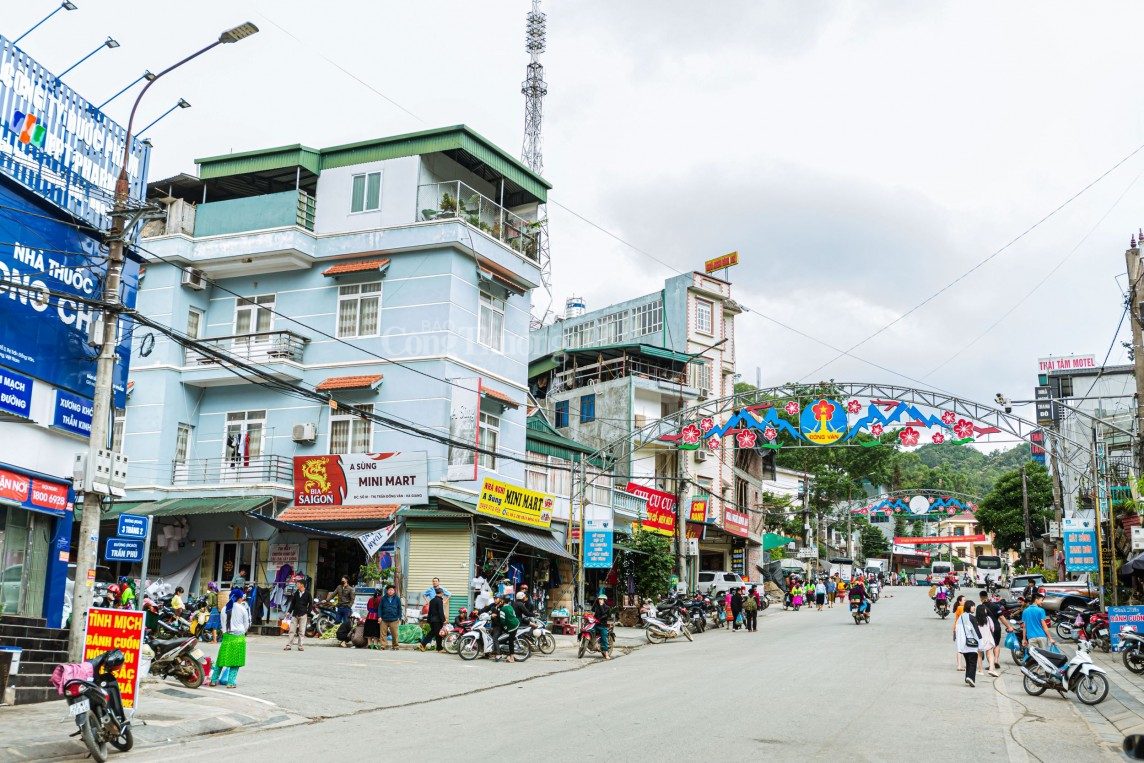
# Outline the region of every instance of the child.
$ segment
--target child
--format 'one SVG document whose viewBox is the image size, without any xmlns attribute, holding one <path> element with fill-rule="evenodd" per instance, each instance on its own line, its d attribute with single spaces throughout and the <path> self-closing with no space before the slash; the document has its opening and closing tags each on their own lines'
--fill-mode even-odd
<svg viewBox="0 0 1144 763">
<path fill-rule="evenodd" d="M 211 580 L 207 585 L 206 606 L 208 613 L 208 618 L 204 629 L 207 635 L 207 640 L 216 643 L 220 640 L 220 634 L 221 622 L 218 604 L 218 594 L 219 588 L 217 582 Z"/>
<path fill-rule="evenodd" d="M 173 610 L 176 617 L 181 617 L 185 609 L 185 605 L 182 599 L 182 595 L 185 591 L 181 586 L 176 588 L 170 603 L 170 608 Z"/>
<path fill-rule="evenodd" d="M 236 688 L 236 679 L 239 669 L 245 665 L 246 649 L 246 633 L 250 626 L 251 620 L 250 610 L 245 600 L 245 592 L 241 589 L 232 589 L 223 616 L 224 633 L 209 684 L 212 688 L 221 682 L 228 688 Z"/>
</svg>

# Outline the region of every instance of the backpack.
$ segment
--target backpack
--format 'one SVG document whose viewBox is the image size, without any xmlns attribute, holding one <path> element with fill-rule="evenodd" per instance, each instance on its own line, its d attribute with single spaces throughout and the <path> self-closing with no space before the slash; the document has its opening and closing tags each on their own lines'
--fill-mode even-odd
<svg viewBox="0 0 1144 763">
<path fill-rule="evenodd" d="M 757 611 L 758 606 L 757 602 L 753 596 L 748 596 L 743 603 L 743 607 L 742 607 L 744 611 L 752 612 Z"/>
</svg>

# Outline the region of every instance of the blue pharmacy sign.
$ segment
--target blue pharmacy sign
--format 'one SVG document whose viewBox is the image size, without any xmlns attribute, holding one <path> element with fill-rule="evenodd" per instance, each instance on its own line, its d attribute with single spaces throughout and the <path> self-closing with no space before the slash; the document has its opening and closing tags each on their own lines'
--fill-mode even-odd
<svg viewBox="0 0 1144 763">
<path fill-rule="evenodd" d="M 118 520 L 117 537 L 124 538 L 145 539 L 147 534 L 149 518 L 145 516 L 141 516 L 128 514 L 121 514 Z"/>
<path fill-rule="evenodd" d="M 1108 607 L 1109 627 L 1112 650 L 1120 651 L 1121 645 L 1120 633 L 1125 632 L 1138 632 L 1144 634 L 1144 606 L 1121 606 L 1117 607 Z"/>
<path fill-rule="evenodd" d="M 144 542 L 140 540 L 119 538 L 107 538 L 104 557 L 105 562 L 114 562 L 137 563 L 142 562 L 144 553 Z"/>
<path fill-rule="evenodd" d="M 53 426 L 83 437 L 90 437 L 93 414 L 93 403 L 89 400 L 57 389 L 53 414 Z"/>
<path fill-rule="evenodd" d="M 30 419 L 30 410 L 33 380 L 29 377 L 9 371 L 0 366 L 0 411 L 10 413 Z"/>
<path fill-rule="evenodd" d="M 1095 572 L 1099 570 L 1099 552 L 1097 545 L 1095 531 L 1072 531 L 1064 533 L 1064 540 L 1065 564 L 1069 572 Z"/>
<path fill-rule="evenodd" d="M 24 378 L 30 377 L 88 398 L 93 399 L 97 349 L 88 344 L 88 335 L 97 312 L 88 302 L 101 298 L 101 279 L 104 257 L 98 241 L 60 219 L 54 219 L 50 207 L 35 202 L 8 186 L 0 173 L 0 364 Z M 117 364 L 113 381 L 116 408 L 124 408 L 131 345 L 129 321 L 120 324 Z M 139 264 L 129 258 L 124 267 L 122 300 L 129 309 L 135 305 L 139 273 Z M 0 141 L 0 156 L 5 145 Z"/>
<path fill-rule="evenodd" d="M 586 541 L 585 552 L 585 568 L 605 568 L 610 569 L 613 565 L 613 535 L 612 531 L 586 530 L 585 535 Z"/>
</svg>

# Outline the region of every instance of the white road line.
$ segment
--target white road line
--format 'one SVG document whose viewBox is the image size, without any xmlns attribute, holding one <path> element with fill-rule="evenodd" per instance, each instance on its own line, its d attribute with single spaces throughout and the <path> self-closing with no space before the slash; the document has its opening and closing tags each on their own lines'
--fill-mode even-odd
<svg viewBox="0 0 1144 763">
<path fill-rule="evenodd" d="M 276 703 L 260 698 L 240 693 L 233 690 L 213 688 L 206 687 L 201 690 L 205 691 L 215 693 L 225 696 L 233 696 L 251 700 L 273 707 L 277 707 Z"/>
<path fill-rule="evenodd" d="M 1017 731 L 1016 727 L 1017 719 L 1013 703 L 1006 695 L 1007 691 L 1003 677 L 993 680 L 1002 684 L 1002 691 L 994 691 L 999 717 L 1005 729 L 1004 738 L 1006 749 L 1010 763 L 1026 763 L 1030 760 L 1027 751 L 1015 740 L 1014 735 Z"/>
</svg>

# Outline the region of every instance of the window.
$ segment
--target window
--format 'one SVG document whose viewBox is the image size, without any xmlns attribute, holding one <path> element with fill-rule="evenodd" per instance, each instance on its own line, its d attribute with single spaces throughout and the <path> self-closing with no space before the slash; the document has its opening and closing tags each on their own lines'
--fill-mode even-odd
<svg viewBox="0 0 1144 763">
<path fill-rule="evenodd" d="M 713 331 L 713 322 L 712 318 L 713 306 L 711 302 L 704 300 L 696 299 L 696 328 L 699 332 L 710 335 Z"/>
<path fill-rule="evenodd" d="M 692 386 L 705 392 L 710 393 L 711 383 L 711 367 L 706 363 L 693 362 L 691 364 L 691 376 Z"/>
<path fill-rule="evenodd" d="M 548 493 L 548 472 L 546 463 L 544 463 L 545 457 L 534 454 L 529 454 L 529 464 L 526 465 L 526 487 L 531 490 L 543 493 Z"/>
<path fill-rule="evenodd" d="M 352 181 L 351 213 L 357 213 L 376 210 L 380 208 L 381 171 L 373 173 L 354 175 Z"/>
<path fill-rule="evenodd" d="M 596 398 L 595 394 L 581 396 L 580 401 L 580 423 L 588 423 L 595 420 L 595 404 Z"/>
<path fill-rule="evenodd" d="M 555 426 L 558 428 L 564 428 L 569 426 L 569 401 L 560 401 L 555 404 Z"/>
<path fill-rule="evenodd" d="M 503 346 L 503 334 L 505 302 L 482 291 L 480 295 L 479 316 L 479 343 L 500 353 Z"/>
<path fill-rule="evenodd" d="M 195 308 L 191 308 L 188 310 L 186 334 L 190 339 L 199 339 L 202 335 L 202 330 L 203 312 Z"/>
<path fill-rule="evenodd" d="M 225 590 L 231 587 L 232 580 L 242 572 L 246 572 L 245 578 L 249 582 L 254 580 L 258 569 L 258 542 L 223 542 L 218 544 L 215 580 L 219 582 L 220 588 Z"/>
<path fill-rule="evenodd" d="M 189 451 L 189 445 L 192 429 L 191 425 L 179 424 L 177 430 L 174 456 L 173 457 L 173 463 L 177 465 L 185 464 L 187 460 Z"/>
<path fill-rule="evenodd" d="M 499 440 L 500 417 L 488 413 L 480 412 L 479 446 L 483 449 L 494 453 L 478 453 L 478 460 L 479 465 L 491 470 L 496 470 L 496 458 L 495 454 Z"/>
<path fill-rule="evenodd" d="M 265 424 L 265 410 L 244 412 L 231 412 L 226 415 L 226 434 L 224 454 L 225 465 L 231 468 L 250 465 L 250 460 L 260 458 Z"/>
<path fill-rule="evenodd" d="M 1073 386 L 1073 381 L 1072 377 L 1060 377 L 1060 397 L 1072 397 L 1074 393 Z"/>
<path fill-rule="evenodd" d="M 571 481 L 571 475 L 572 461 L 550 456 L 548 462 L 550 470 L 548 476 L 548 492 L 553 495 L 564 497 L 569 496 Z"/>
<path fill-rule="evenodd" d="M 243 342 L 265 342 L 270 340 L 264 333 L 271 331 L 275 298 L 274 294 L 249 298 L 239 298 L 236 303 L 234 333 L 242 337 L 252 334 L 262 334 L 264 335 L 245 338 Z"/>
<path fill-rule="evenodd" d="M 125 427 L 125 409 L 119 408 L 114 408 L 111 442 L 111 451 L 122 452 L 123 439 Z"/>
<path fill-rule="evenodd" d="M 591 346 L 596 343 L 596 323 L 593 319 L 576 325 L 563 327 L 563 343 L 565 348 L 570 349 L 574 349 Z"/>
<path fill-rule="evenodd" d="M 954 529 L 954 536 L 964 536 L 964 527 L 960 526 L 956 526 Z"/>
<path fill-rule="evenodd" d="M 379 331 L 379 314 L 381 290 L 381 282 L 345 285 L 338 288 L 338 308 L 337 337 L 342 338 L 376 336 Z"/>
<path fill-rule="evenodd" d="M 696 482 L 696 497 L 708 497 L 711 495 L 712 479 L 708 477 L 697 477 Z"/>
<path fill-rule="evenodd" d="M 372 427 L 372 422 L 353 413 L 341 412 L 331 415 L 330 442 L 330 454 L 371 453 Z M 373 404 L 355 406 L 365 413 L 373 413 Z"/>
<path fill-rule="evenodd" d="M 624 341 L 625 337 L 625 320 L 627 316 L 627 311 L 621 311 L 604 316 L 599 321 L 599 339 L 601 344 L 615 344 Z"/>
<path fill-rule="evenodd" d="M 635 307 L 632 311 L 631 338 L 635 338 L 646 335 L 661 332 L 663 328 L 663 311 L 662 302 L 656 301 Z"/>
</svg>

